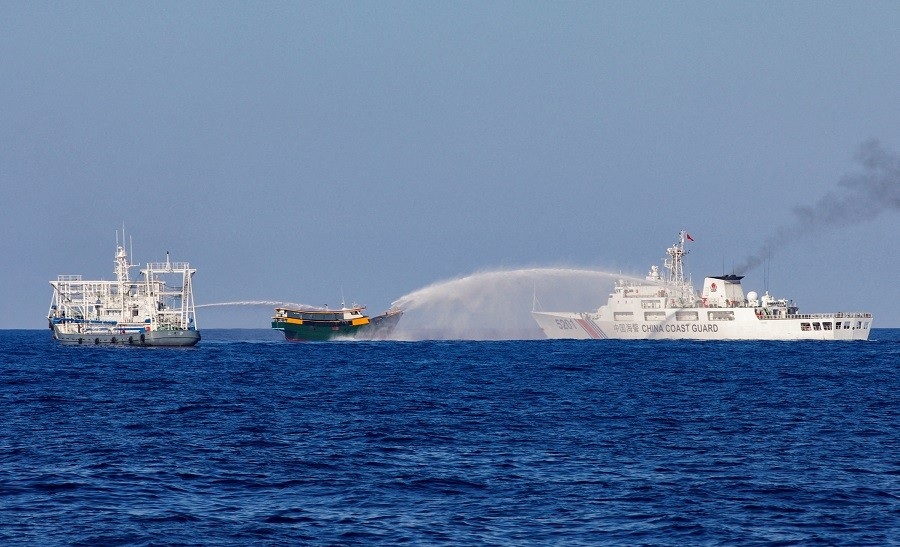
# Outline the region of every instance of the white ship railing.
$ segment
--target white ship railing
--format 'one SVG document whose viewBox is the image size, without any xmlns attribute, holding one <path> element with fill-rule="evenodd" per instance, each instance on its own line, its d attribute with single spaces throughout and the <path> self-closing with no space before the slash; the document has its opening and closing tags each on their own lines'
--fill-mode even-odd
<svg viewBox="0 0 900 547">
<path fill-rule="evenodd" d="M 861 318 L 872 318 L 872 313 L 853 312 L 849 313 L 841 312 L 837 313 L 803 314 L 777 315 L 762 315 L 760 319 L 773 320 L 808 319 L 837 319 L 848 318 L 852 319 Z"/>
<path fill-rule="evenodd" d="M 154 270 L 162 272 L 166 272 L 180 270 L 190 270 L 189 262 L 160 262 L 158 263 L 147 263 L 146 269 L 150 270 Z"/>
</svg>

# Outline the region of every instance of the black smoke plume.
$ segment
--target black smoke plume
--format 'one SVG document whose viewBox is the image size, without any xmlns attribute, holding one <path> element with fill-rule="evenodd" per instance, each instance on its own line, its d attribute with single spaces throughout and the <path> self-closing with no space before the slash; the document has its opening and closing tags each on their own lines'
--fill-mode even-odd
<svg viewBox="0 0 900 547">
<path fill-rule="evenodd" d="M 840 191 L 828 193 L 811 206 L 796 206 L 793 210 L 795 221 L 778 229 L 766 239 L 761 248 L 736 269 L 736 273 L 743 274 L 758 266 L 792 241 L 805 234 L 818 233 L 822 230 L 850 226 L 873 220 L 883 212 L 900 211 L 900 160 L 883 149 L 877 140 L 870 140 L 861 145 L 856 157 L 863 169 L 861 173 L 844 176 L 839 182 Z"/>
</svg>

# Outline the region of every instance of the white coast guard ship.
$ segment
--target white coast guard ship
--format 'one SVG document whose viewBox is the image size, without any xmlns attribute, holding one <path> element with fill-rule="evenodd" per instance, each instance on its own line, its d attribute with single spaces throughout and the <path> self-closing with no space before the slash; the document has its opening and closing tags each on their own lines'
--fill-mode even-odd
<svg viewBox="0 0 900 547">
<path fill-rule="evenodd" d="M 607 303 L 594 312 L 555 312 L 533 311 L 532 316 L 548 338 L 571 339 L 686 339 L 709 340 L 867 340 L 874 319 L 871 314 L 861 312 L 843 313 L 801 314 L 791 300 L 774 298 L 766 292 L 762 297 L 752 291 L 745 295 L 741 283 L 742 275 L 706 276 L 700 296 L 696 294 L 690 280 L 685 280 L 683 266 L 686 239 L 692 240 L 686 231 L 680 231 L 678 243 L 667 249 L 668 258 L 663 262 L 667 272 L 664 277 L 654 264 L 644 282 L 618 280 Z"/>
<path fill-rule="evenodd" d="M 48 319 L 55 339 L 65 344 L 110 344 L 148 346 L 192 346 L 200 341 L 200 333 L 197 329 L 192 287 L 192 277 L 196 271 L 186 262 L 171 262 L 167 253 L 166 262 L 148 263 L 140 272 L 141 278 L 135 281 L 130 278 L 129 270 L 137 266 L 130 264 L 124 246 L 117 244 L 114 281 L 84 281 L 81 275 L 59 275 L 56 281 L 50 281 L 53 293 Z"/>
</svg>

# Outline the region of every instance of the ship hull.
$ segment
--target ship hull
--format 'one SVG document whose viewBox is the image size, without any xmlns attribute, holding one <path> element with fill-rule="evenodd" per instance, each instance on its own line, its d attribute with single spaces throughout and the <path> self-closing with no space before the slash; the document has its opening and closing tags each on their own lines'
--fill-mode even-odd
<svg viewBox="0 0 900 547">
<path fill-rule="evenodd" d="M 67 332 L 56 325 L 52 325 L 53 337 L 62 344 L 69 345 L 114 345 L 160 347 L 187 347 L 196 345 L 201 339 L 200 331 L 195 330 L 162 330 L 145 332 L 135 331 L 131 329 L 106 328 L 101 331 L 86 328 L 81 332 Z"/>
<path fill-rule="evenodd" d="M 393 331 L 403 314 L 402 311 L 394 310 L 371 318 L 368 328 L 362 332 L 363 338 L 371 340 L 386 339 L 390 337 Z"/>
<path fill-rule="evenodd" d="M 720 310 L 734 312 L 734 320 L 712 321 L 703 318 L 708 309 L 689 309 L 697 312 L 698 320 L 680 321 L 676 319 L 676 312 L 684 312 L 683 308 L 667 310 L 666 317 L 658 321 L 633 320 L 629 321 L 613 321 L 597 313 L 553 312 L 532 312 L 533 317 L 548 339 L 633 339 L 637 340 L 654 339 L 681 340 L 868 340 L 873 320 L 869 314 L 825 314 L 803 315 L 774 318 L 757 318 L 752 309 L 735 308 Z"/>
<path fill-rule="evenodd" d="M 324 341 L 340 339 L 376 340 L 389 338 L 403 314 L 399 311 L 390 311 L 378 316 L 370 317 L 368 323 L 361 324 L 345 321 L 305 321 L 300 323 L 278 318 L 272 321 L 271 328 L 283 331 L 286 340 L 293 341 Z"/>
</svg>

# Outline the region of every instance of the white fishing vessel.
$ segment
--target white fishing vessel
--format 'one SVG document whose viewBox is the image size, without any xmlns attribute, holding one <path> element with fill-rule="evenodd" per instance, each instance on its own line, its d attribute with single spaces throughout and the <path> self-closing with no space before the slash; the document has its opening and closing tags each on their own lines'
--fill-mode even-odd
<svg viewBox="0 0 900 547">
<path fill-rule="evenodd" d="M 549 339 L 669 339 L 726 340 L 868 340 L 873 319 L 872 313 L 848 312 L 802 314 L 791 300 L 774 298 L 767 291 L 761 296 L 752 291 L 745 295 L 741 283 L 743 275 L 706 276 L 700 295 L 696 293 L 690 280 L 685 278 L 683 268 L 686 240 L 692 240 L 688 232 L 680 231 L 678 243 L 667 249 L 668 258 L 662 263 L 667 271 L 663 276 L 658 266 L 653 266 L 644 281 L 617 280 L 606 304 L 593 312 L 549 312 L 533 310 L 532 316 Z"/>
<path fill-rule="evenodd" d="M 83 280 L 81 275 L 59 275 L 55 281 L 50 281 L 53 293 L 48 319 L 55 339 L 65 344 L 110 344 L 148 346 L 193 346 L 201 339 L 197 326 L 192 289 L 192 278 L 196 271 L 186 262 L 171 262 L 167 253 L 165 262 L 147 263 L 145 268 L 140 270 L 140 279 L 131 279 L 130 270 L 139 266 L 130 264 L 124 246 L 117 244 L 115 259 L 115 280 L 107 281 Z"/>
</svg>

